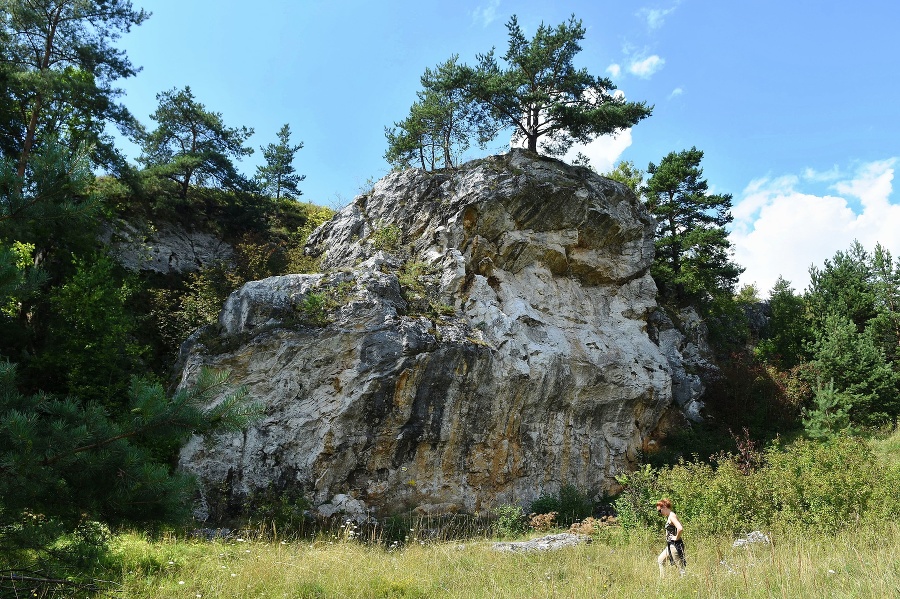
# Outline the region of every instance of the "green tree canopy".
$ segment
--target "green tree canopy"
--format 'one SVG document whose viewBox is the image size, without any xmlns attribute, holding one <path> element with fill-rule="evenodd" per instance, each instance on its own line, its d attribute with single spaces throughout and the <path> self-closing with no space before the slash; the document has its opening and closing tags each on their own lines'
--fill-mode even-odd
<svg viewBox="0 0 900 599">
<path fill-rule="evenodd" d="M 574 14 L 568 21 L 551 28 L 541 23 L 531 41 L 526 38 L 514 15 L 507 24 L 509 35 L 508 50 L 504 56 L 505 68 L 498 63 L 494 50 L 478 56 L 478 67 L 467 69 L 468 91 L 504 128 L 512 127 L 514 140 L 524 140 L 528 149 L 537 153 L 539 147 L 550 155 L 562 155 L 575 142 L 587 143 L 596 137 L 629 128 L 651 114 L 652 108 L 643 103 L 627 102 L 609 79 L 591 75 L 586 69 L 577 69 L 573 63 L 575 55 L 581 51 L 580 43 L 586 31 Z"/>
<path fill-rule="evenodd" d="M 115 123 L 126 135 L 135 132 L 136 122 L 125 107 L 115 101 L 121 92 L 112 85 L 116 79 L 133 76 L 137 71 L 123 52 L 112 44 L 132 26 L 141 24 L 150 14 L 134 9 L 130 0 L 0 0 L 0 48 L 2 55 L 0 66 L 0 104 L 0 151 L 17 162 L 18 175 L 24 178 L 32 153 L 47 140 L 60 140 L 74 153 L 84 146 L 93 148 L 92 160 L 106 166 L 122 162 L 113 149 L 112 139 L 103 133 L 105 123 Z"/>
<path fill-rule="evenodd" d="M 197 101 L 189 86 L 182 89 L 173 89 L 156 95 L 160 105 L 151 117 L 157 124 L 157 128 L 151 132 L 142 136 L 142 153 L 139 160 L 151 173 L 174 181 L 178 187 L 178 196 L 186 199 L 190 185 L 214 182 L 224 188 L 240 190 L 247 188 L 248 182 L 236 169 L 232 160 L 253 154 L 253 149 L 243 146 L 253 133 L 252 128 L 242 127 L 232 128 L 225 125 L 221 114 L 207 110 L 204 105 Z"/>
<path fill-rule="evenodd" d="M 784 368 L 791 368 L 808 358 L 806 347 L 811 335 L 804 299 L 795 293 L 789 282 L 780 276 L 770 293 L 769 303 L 770 315 L 764 336 L 757 347 L 757 354 L 764 359 L 777 364 Z"/>
<path fill-rule="evenodd" d="M 257 179 L 263 190 L 277 200 L 283 197 L 293 199 L 303 194 L 298 187 L 299 183 L 305 179 L 305 175 L 298 175 L 293 165 L 296 152 L 303 147 L 302 141 L 296 145 L 291 145 L 290 140 L 291 132 L 289 124 L 284 124 L 277 133 L 278 143 L 272 143 L 260 148 L 266 161 L 265 165 L 257 167 Z"/>
<path fill-rule="evenodd" d="M 207 436 L 219 431 L 240 430 L 259 414 L 259 407 L 247 401 L 246 389 L 229 390 L 226 373 L 202 372 L 195 385 L 168 396 L 161 385 L 135 378 L 127 392 L 128 410 L 112 413 L 95 403 L 84 404 L 70 399 L 59 399 L 43 393 L 31 395 L 20 393 L 16 385 L 16 366 L 0 361 L 0 580 L 10 580 L 11 575 L 27 571 L 33 576 L 78 575 L 74 572 L 46 570 L 66 566 L 51 563 L 55 560 L 77 560 L 82 546 L 58 543 L 59 539 L 99 522 L 112 524 L 172 521 L 186 515 L 194 488 L 189 476 L 174 471 L 154 454 L 154 446 L 183 443 L 192 433 Z"/>
<path fill-rule="evenodd" d="M 732 199 L 731 194 L 710 194 L 700 163 L 703 157 L 703 151 L 692 148 L 681 152 L 671 152 L 657 165 L 651 163 L 648 167 L 649 179 L 646 186 L 647 207 L 657 220 L 656 239 L 657 256 L 653 268 L 653 274 L 663 298 L 677 302 L 704 301 L 723 294 L 732 295 L 738 277 L 743 269 L 731 261 L 731 247 L 725 227 L 733 218 L 730 212 Z"/>
<path fill-rule="evenodd" d="M 641 169 L 637 168 L 632 161 L 619 161 L 612 171 L 602 174 L 606 177 L 624 184 L 635 193 L 638 198 L 643 198 L 646 190 L 645 185 L 645 173 Z"/>
<path fill-rule="evenodd" d="M 898 377 L 868 331 L 858 332 L 856 324 L 846 315 L 831 311 L 825 317 L 820 328 L 815 331 L 815 338 L 811 346 L 814 361 L 824 381 L 833 381 L 836 389 L 853 400 L 849 410 L 851 422 L 867 425 L 878 425 L 895 421 L 900 413 L 900 398 L 898 394 Z"/>
<path fill-rule="evenodd" d="M 385 158 L 393 167 L 406 168 L 418 163 L 423 169 L 436 169 L 440 159 L 444 168 L 453 167 L 475 138 L 481 146 L 496 133 L 496 124 L 487 112 L 473 100 L 465 87 L 466 69 L 457 63 L 458 55 L 453 56 L 433 69 L 427 67 L 420 80 L 423 89 L 417 92 L 418 99 L 412 106 L 406 119 L 395 123 L 393 128 L 384 128 L 388 144 Z"/>
<path fill-rule="evenodd" d="M 810 284 L 807 293 L 807 299 L 811 308 L 811 314 L 820 323 L 828 313 L 833 312 L 845 315 L 861 330 L 876 313 L 876 301 L 872 269 L 872 257 L 857 240 L 847 251 L 839 251 L 830 259 L 826 259 L 822 268 L 811 266 L 809 270 Z"/>
</svg>

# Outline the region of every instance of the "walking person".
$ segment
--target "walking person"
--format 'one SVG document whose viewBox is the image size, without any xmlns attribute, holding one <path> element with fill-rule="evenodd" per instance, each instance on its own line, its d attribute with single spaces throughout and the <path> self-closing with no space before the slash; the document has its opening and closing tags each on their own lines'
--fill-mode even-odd
<svg viewBox="0 0 900 599">
<path fill-rule="evenodd" d="M 683 538 L 683 526 L 674 511 L 672 511 L 672 502 L 667 498 L 663 498 L 656 503 L 656 507 L 658 514 L 666 517 L 665 531 L 667 544 L 665 548 L 658 557 L 658 561 L 660 576 L 664 576 L 665 572 L 665 567 L 667 559 L 673 566 L 677 557 L 680 565 L 680 572 L 684 574 L 686 566 L 686 562 Z"/>
</svg>

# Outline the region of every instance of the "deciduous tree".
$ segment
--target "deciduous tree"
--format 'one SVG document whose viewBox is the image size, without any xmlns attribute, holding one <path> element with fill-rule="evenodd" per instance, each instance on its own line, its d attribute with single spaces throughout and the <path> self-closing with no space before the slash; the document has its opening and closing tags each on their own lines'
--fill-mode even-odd
<svg viewBox="0 0 900 599">
<path fill-rule="evenodd" d="M 620 161 L 612 171 L 602 174 L 606 177 L 624 184 L 635 193 L 638 198 L 643 198 L 646 190 L 645 185 L 645 173 L 640 169 L 638 169 L 632 161 Z"/>
</svg>

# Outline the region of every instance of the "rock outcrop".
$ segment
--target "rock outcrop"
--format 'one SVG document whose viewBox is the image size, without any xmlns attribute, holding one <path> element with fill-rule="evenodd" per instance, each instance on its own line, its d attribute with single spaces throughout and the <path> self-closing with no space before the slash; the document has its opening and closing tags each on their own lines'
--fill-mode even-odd
<svg viewBox="0 0 900 599">
<path fill-rule="evenodd" d="M 126 268 L 135 271 L 150 271 L 165 274 L 197 271 L 218 261 L 231 261 L 234 249 L 226 242 L 208 233 L 189 230 L 179 225 L 164 222 L 154 226 L 147 224 L 140 226 L 120 220 L 106 226 L 101 240 L 108 246 L 113 257 Z"/>
<path fill-rule="evenodd" d="M 653 221 L 638 200 L 623 186 L 586 170 L 519 150 L 506 155 L 475 161 L 447 174 L 411 170 L 388 175 L 312 235 L 307 250 L 322 257 L 322 274 L 281 276 L 249 283 L 230 297 L 221 314 L 219 330 L 198 333 L 184 349 L 182 384 L 189 384 L 203 365 L 227 370 L 265 406 L 265 416 L 243 434 L 225 435 L 207 443 L 195 438 L 182 450 L 181 466 L 200 478 L 205 512 L 214 515 L 227 502 L 271 485 L 303 491 L 320 512 L 374 517 L 413 509 L 424 514 L 482 510 L 503 503 L 526 502 L 569 483 L 596 495 L 616 487 L 614 477 L 636 463 L 643 442 L 673 400 L 670 362 L 648 335 L 648 316 L 655 307 L 655 286 L 648 272 L 653 258 Z"/>
</svg>

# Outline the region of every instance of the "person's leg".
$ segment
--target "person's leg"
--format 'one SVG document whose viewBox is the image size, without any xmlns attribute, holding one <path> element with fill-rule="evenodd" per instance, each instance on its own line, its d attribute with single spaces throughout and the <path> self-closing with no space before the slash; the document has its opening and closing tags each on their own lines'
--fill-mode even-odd
<svg viewBox="0 0 900 599">
<path fill-rule="evenodd" d="M 659 554 L 658 559 L 659 571 L 661 578 L 665 573 L 665 568 L 666 562 L 669 558 L 668 546 Z"/>
<path fill-rule="evenodd" d="M 681 573 L 683 574 L 686 568 L 686 560 L 684 543 L 682 540 L 681 542 L 673 543 L 673 548 L 675 551 L 678 560 L 680 564 Z"/>
</svg>

